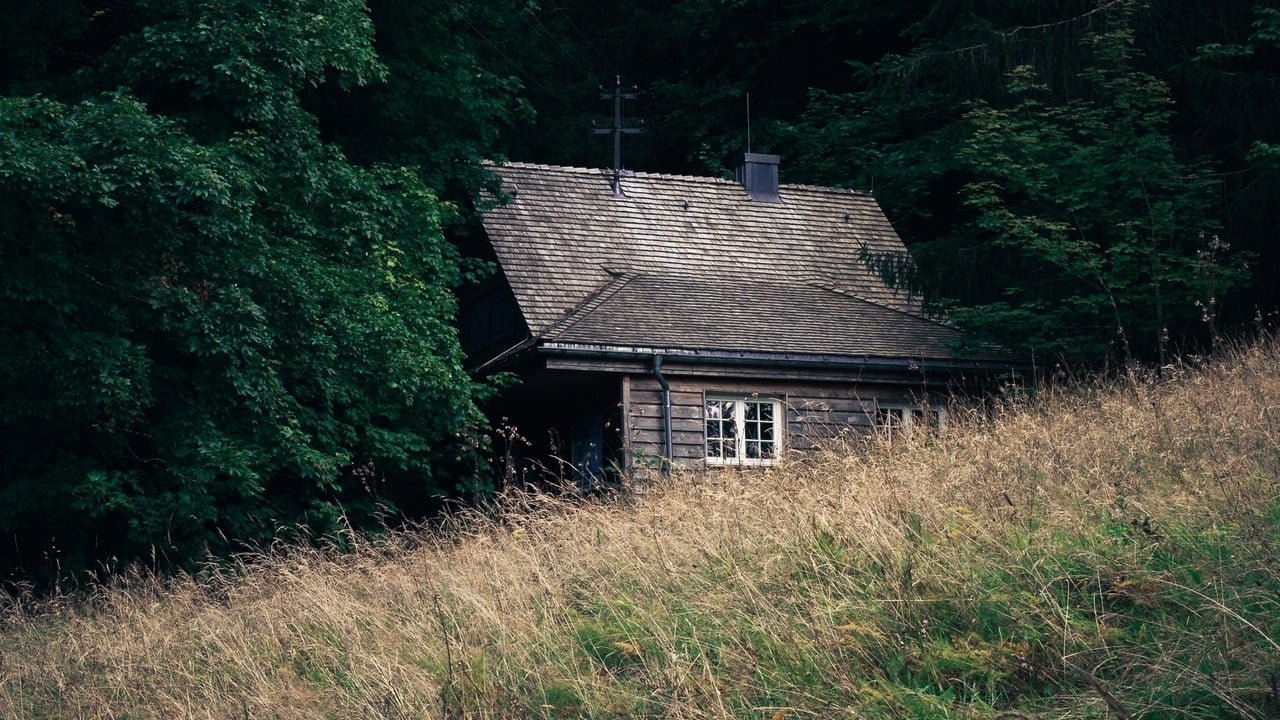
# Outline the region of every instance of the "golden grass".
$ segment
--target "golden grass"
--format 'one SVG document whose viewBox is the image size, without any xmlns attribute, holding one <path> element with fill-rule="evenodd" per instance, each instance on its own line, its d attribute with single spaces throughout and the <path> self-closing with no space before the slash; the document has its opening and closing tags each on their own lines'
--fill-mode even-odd
<svg viewBox="0 0 1280 720">
<path fill-rule="evenodd" d="M 460 514 L 447 533 L 405 533 L 341 553 L 291 548 L 196 578 L 134 578 L 115 587 L 33 606 L 11 599 L 0 629 L 0 718 L 72 718 L 805 717 L 1046 717 L 1262 715 L 1271 703 L 1268 677 L 1280 672 L 1280 575 L 1275 547 L 1280 521 L 1280 345 L 1267 341 L 1199 369 L 1181 368 L 1161 382 L 1134 379 L 1109 390 L 1059 390 L 980 414 L 953 411 L 945 437 L 888 443 L 858 440 L 762 473 L 683 475 L 652 492 L 605 504 L 543 495 L 511 495 L 494 512 Z"/>
</svg>

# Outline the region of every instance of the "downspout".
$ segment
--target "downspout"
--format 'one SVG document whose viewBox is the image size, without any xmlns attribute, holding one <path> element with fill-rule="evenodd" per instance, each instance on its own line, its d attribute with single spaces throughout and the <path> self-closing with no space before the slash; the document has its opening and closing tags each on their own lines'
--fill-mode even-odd
<svg viewBox="0 0 1280 720">
<path fill-rule="evenodd" d="M 662 374 L 661 370 L 663 355 L 654 352 L 652 369 L 655 378 L 662 388 L 663 410 L 663 439 L 664 449 L 663 456 L 664 462 L 663 467 L 664 475 L 669 475 L 672 461 L 673 451 L 672 419 L 671 404 L 671 394 L 669 384 Z"/>
</svg>

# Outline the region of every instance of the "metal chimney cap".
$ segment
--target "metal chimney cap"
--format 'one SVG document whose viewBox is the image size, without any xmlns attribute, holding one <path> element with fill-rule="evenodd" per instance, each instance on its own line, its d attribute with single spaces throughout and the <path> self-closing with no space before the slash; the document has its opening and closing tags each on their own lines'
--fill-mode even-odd
<svg viewBox="0 0 1280 720">
<path fill-rule="evenodd" d="M 778 203 L 782 201 L 779 195 L 779 156 L 775 155 L 752 153 L 744 153 L 744 162 L 739 168 L 736 174 L 738 180 L 748 192 L 753 201 Z"/>
</svg>

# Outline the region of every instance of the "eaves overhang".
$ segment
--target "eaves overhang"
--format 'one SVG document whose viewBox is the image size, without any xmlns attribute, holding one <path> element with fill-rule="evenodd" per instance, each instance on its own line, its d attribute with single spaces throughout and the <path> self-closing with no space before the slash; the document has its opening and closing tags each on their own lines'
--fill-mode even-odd
<svg viewBox="0 0 1280 720">
<path fill-rule="evenodd" d="M 900 356 L 856 356 L 808 353 L 788 353 L 678 348 L 543 341 L 535 346 L 538 352 L 548 355 L 617 360 L 640 360 L 657 356 L 692 364 L 708 364 L 850 370 L 959 372 L 968 371 L 990 373 L 1031 371 L 1030 363 L 1010 361 L 1006 362 L 957 358 L 931 358 Z"/>
<path fill-rule="evenodd" d="M 525 355 L 535 348 L 539 338 L 533 337 L 527 337 L 468 370 L 474 376 L 481 376 L 511 363 L 518 358 Z"/>
</svg>

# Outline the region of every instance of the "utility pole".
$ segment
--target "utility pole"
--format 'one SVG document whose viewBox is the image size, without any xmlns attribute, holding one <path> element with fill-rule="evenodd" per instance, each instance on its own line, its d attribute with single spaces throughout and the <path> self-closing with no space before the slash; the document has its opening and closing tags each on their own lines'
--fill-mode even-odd
<svg viewBox="0 0 1280 720">
<path fill-rule="evenodd" d="M 612 101 L 612 128 L 594 128 L 593 135 L 613 134 L 613 143 L 612 186 L 615 197 L 623 197 L 621 178 L 629 174 L 622 169 L 621 146 L 621 137 L 626 134 L 639 134 L 643 132 L 643 128 L 635 127 L 624 127 L 623 104 L 624 100 L 634 100 L 638 94 L 637 89 L 634 85 L 628 90 L 622 89 L 620 75 L 615 77 L 615 87 L 610 91 L 606 91 L 601 86 L 600 99 Z"/>
</svg>

